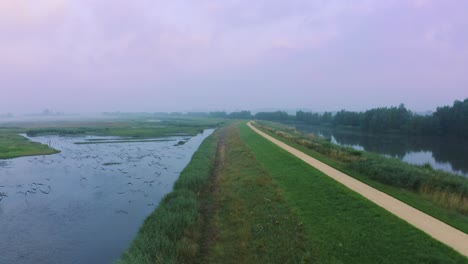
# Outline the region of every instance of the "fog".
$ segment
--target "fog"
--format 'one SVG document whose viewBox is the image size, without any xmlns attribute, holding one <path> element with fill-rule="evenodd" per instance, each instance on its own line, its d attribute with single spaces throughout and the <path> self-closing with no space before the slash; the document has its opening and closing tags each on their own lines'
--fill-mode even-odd
<svg viewBox="0 0 468 264">
<path fill-rule="evenodd" d="M 468 97 L 468 32 L 467 1 L 396 0 L 390 1 L 367 0 L 349 1 L 268 0 L 248 1 L 162 1 L 146 0 L 134 1 L 46 0 L 38 1 L 0 1 L 0 113 L 37 113 L 46 108 L 67 113 L 113 111 L 199 111 L 273 108 L 278 109 L 310 109 L 315 111 L 358 110 L 405 103 L 408 108 L 415 111 L 435 110 L 437 106 L 448 105 Z"/>
</svg>

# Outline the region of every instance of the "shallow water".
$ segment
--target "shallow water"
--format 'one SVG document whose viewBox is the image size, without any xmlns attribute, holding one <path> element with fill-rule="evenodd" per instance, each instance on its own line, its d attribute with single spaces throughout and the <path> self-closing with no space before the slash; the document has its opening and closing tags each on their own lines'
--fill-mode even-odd
<svg viewBox="0 0 468 264">
<path fill-rule="evenodd" d="M 463 176 L 468 177 L 468 141 L 459 139 L 449 138 L 408 136 L 376 135 L 343 129 L 334 130 L 327 128 L 315 126 L 297 125 L 296 128 L 300 131 L 311 133 L 331 139 L 332 142 L 343 146 L 348 146 L 358 150 L 362 150 L 369 151 L 400 159 L 411 164 L 421 165 L 427 163 L 431 164 L 433 168 L 442 170 Z"/>
<path fill-rule="evenodd" d="M 184 145 L 173 146 L 186 137 L 172 137 L 169 141 L 96 144 L 77 145 L 73 143 L 99 138 L 65 137 L 53 136 L 35 137 L 31 140 L 49 144 L 62 153 L 46 156 L 26 157 L 0 161 L 0 263 L 110 263 L 117 259 L 128 247 L 144 220 L 155 208 L 163 196 L 172 190 L 173 184 L 200 144 L 214 130 L 206 130 L 205 132 L 189 139 Z"/>
</svg>

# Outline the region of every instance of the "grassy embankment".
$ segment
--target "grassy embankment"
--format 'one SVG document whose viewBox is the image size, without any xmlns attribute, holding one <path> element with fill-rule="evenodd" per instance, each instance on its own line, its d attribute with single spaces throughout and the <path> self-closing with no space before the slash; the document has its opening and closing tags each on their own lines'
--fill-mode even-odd
<svg viewBox="0 0 468 264">
<path fill-rule="evenodd" d="M 244 123 L 237 127 L 230 127 L 217 132 L 203 143 L 174 186 L 174 191 L 165 197 L 153 214 L 148 217 L 129 249 L 122 257 L 121 263 L 296 263 L 300 262 L 317 263 L 467 263 L 466 259 L 413 227 L 339 184 L 317 170 L 275 146 L 249 129 Z"/>
<path fill-rule="evenodd" d="M 262 164 L 258 162 L 240 138 L 236 126 L 232 126 L 225 130 L 224 151 L 218 152 L 218 157 L 222 160 L 216 173 L 202 193 L 202 203 L 201 212 L 204 217 L 200 252 L 196 262 L 205 263 L 291 263 L 310 262 L 316 259 L 315 250 L 307 241 L 302 222 L 299 218 L 297 213 L 287 202 L 282 191 Z"/>
<path fill-rule="evenodd" d="M 19 157 L 23 156 L 46 155 L 51 154 L 58 153 L 58 151 L 49 147 L 49 146 L 35 142 L 31 142 L 26 138 L 10 131 L 0 131 L 0 159 L 6 159 Z"/>
<path fill-rule="evenodd" d="M 335 145 L 324 139 L 309 134 L 305 134 L 280 124 L 268 122 L 262 122 L 256 126 L 281 141 L 304 152 L 311 156 L 392 196 L 468 234 L 468 179 L 442 171 L 433 169 L 429 166 L 419 166 L 408 164 L 397 159 L 389 158 L 377 154 L 355 150 Z"/>
<path fill-rule="evenodd" d="M 128 250 L 123 254 L 120 263 L 179 263 L 186 262 L 195 257 L 198 251 L 198 243 L 200 235 L 199 194 L 211 174 L 216 154 L 216 148 L 218 139 L 218 135 L 216 132 L 204 141 L 194 155 L 189 165 L 185 168 L 176 182 L 173 191 L 164 197 L 155 211 L 146 219 Z"/>
</svg>

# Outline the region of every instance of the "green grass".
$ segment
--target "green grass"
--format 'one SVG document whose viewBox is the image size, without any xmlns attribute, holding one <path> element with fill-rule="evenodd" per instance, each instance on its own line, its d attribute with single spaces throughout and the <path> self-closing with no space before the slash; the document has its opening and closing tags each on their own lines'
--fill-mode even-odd
<svg viewBox="0 0 468 264">
<path fill-rule="evenodd" d="M 24 156 L 45 155 L 58 153 L 58 151 L 49 147 L 49 146 L 36 142 L 32 142 L 26 138 L 20 135 L 8 133 L 0 132 L 0 159 L 6 159 L 19 157 Z"/>
<path fill-rule="evenodd" d="M 174 186 L 174 190 L 163 198 L 158 207 L 145 221 L 139 231 L 129 248 L 122 256 L 118 263 L 187 263 L 194 259 L 198 253 L 198 246 L 200 227 L 199 204 L 198 197 L 200 192 L 210 176 L 216 152 L 217 136 L 216 132 L 204 141 L 194 155 L 190 163 L 183 171 Z"/>
<path fill-rule="evenodd" d="M 223 157 L 222 166 L 214 179 L 210 181 L 211 185 L 202 197 L 203 208 L 209 208 L 205 218 L 203 237 L 205 241 L 205 247 L 197 262 L 204 263 L 292 263 L 309 262 L 314 260 L 314 249 L 307 242 L 302 223 L 297 214 L 286 201 L 282 191 L 274 182 L 271 176 L 253 156 L 247 147 L 240 139 L 236 128 L 232 126 L 227 129 L 224 144 L 224 151 L 217 154 Z"/>
<path fill-rule="evenodd" d="M 240 137 L 247 145 L 255 157 L 271 175 L 275 181 L 283 191 L 289 203 L 296 208 L 303 223 L 308 238 L 318 250 L 319 262 L 326 263 L 467 263 L 467 259 L 446 246 L 433 239 L 421 231 L 416 229 L 400 219 L 336 182 L 327 176 L 258 135 L 243 123 L 239 128 Z"/>
<path fill-rule="evenodd" d="M 453 208 L 448 207 L 441 201 L 437 201 L 431 193 L 398 186 L 392 186 L 390 181 L 378 182 L 379 178 L 368 177 L 366 172 L 374 168 L 379 168 L 379 173 L 386 175 L 395 175 L 396 179 L 401 176 L 397 173 L 402 170 L 410 170 L 414 173 L 422 172 L 419 174 L 429 173 L 429 176 L 440 171 L 428 170 L 427 168 L 410 165 L 395 159 L 388 159 L 372 153 L 360 152 L 361 157 L 368 158 L 357 165 L 344 161 L 351 158 L 342 158 L 348 156 L 347 152 L 358 152 L 351 149 L 342 148 L 338 146 L 328 146 L 329 143 L 321 139 L 316 139 L 299 134 L 295 134 L 294 130 L 290 130 L 283 126 L 271 123 L 267 123 L 268 126 L 273 125 L 275 130 L 277 129 L 288 133 L 287 134 L 275 133 L 259 126 L 263 131 L 277 139 L 321 161 L 359 180 L 396 198 L 440 220 L 468 234 L 468 216 Z M 466 185 L 466 179 L 453 175 L 449 175 L 449 179 L 456 179 L 457 184 Z M 359 170 L 355 168 L 363 168 L 363 165 L 370 162 L 374 164 L 365 170 Z M 302 140 L 311 141 L 315 144 L 305 143 L 304 145 Z M 330 154 L 326 154 L 329 150 L 323 151 L 324 148 L 332 149 Z M 468 206 L 468 203 L 462 203 L 461 206 Z M 434 177 L 432 181 L 439 179 L 441 177 Z M 442 181 L 434 185 L 441 185 Z M 441 172 L 443 176 L 447 176 L 446 174 Z M 445 181 L 446 184 L 452 180 Z M 336 157 L 341 156 L 341 158 Z"/>
</svg>

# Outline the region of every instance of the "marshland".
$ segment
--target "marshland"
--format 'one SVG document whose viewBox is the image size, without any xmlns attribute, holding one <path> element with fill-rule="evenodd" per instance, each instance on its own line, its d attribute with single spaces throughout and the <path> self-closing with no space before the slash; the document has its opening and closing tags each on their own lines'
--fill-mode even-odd
<svg viewBox="0 0 468 264">
<path fill-rule="evenodd" d="M 138 1 L 20 0 L 0 2 L 0 263 L 97 263 L 148 264 L 197 263 L 468 263 L 468 15 L 468 1 L 404 0 L 310 1 L 306 0 L 166 1 L 143 0 Z"/>
<path fill-rule="evenodd" d="M 4 159 L 0 161 L 1 222 L 0 243 L 1 252 L 0 263 L 29 263 L 38 260 L 46 262 L 75 263 L 108 263 L 118 258 L 136 234 L 142 222 L 158 205 L 163 196 L 171 191 L 175 181 L 203 140 L 210 135 L 216 126 L 216 121 L 210 125 L 199 122 L 197 126 L 184 126 L 191 121 L 175 121 L 179 129 L 174 129 L 175 124 L 160 124 L 149 134 L 144 126 L 128 128 L 129 122 L 117 122 L 118 128 L 101 124 L 95 124 L 98 128 L 85 127 L 84 122 L 73 125 L 80 125 L 79 129 L 60 126 L 48 129 L 31 128 L 31 123 L 15 124 L 23 127 L 16 130 L 26 132 L 18 134 L 4 133 L 2 140 L 4 145 L 14 145 L 15 148 L 2 147 L 2 153 L 7 150 L 9 155 L 22 155 L 27 156 L 13 159 Z M 111 131 L 107 137 L 95 131 Z M 127 137 L 130 133 L 136 137 Z M 117 134 L 126 136 L 113 136 Z"/>
</svg>

